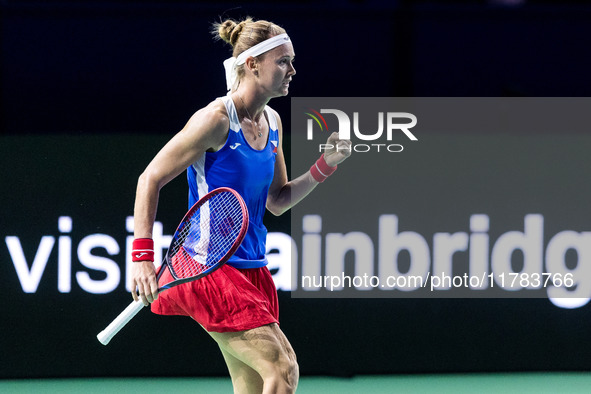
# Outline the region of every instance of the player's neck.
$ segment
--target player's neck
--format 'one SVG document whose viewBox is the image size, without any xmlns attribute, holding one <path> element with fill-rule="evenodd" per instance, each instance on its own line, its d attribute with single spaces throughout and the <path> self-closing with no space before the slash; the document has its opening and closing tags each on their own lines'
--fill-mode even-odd
<svg viewBox="0 0 591 394">
<path fill-rule="evenodd" d="M 237 100 L 234 100 L 235 104 L 236 102 L 242 107 L 241 109 L 247 116 L 252 117 L 254 121 L 259 121 L 263 113 L 265 107 L 270 99 L 266 99 L 260 95 L 257 95 L 253 90 L 249 89 L 239 89 L 234 93 Z"/>
</svg>

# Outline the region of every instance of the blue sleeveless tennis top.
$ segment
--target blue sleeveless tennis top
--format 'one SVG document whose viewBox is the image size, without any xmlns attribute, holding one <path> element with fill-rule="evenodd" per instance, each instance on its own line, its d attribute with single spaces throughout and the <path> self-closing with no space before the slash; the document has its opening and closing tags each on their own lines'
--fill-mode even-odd
<svg viewBox="0 0 591 394">
<path fill-rule="evenodd" d="M 251 147 L 246 140 L 241 129 L 237 112 L 231 97 L 227 96 L 219 98 L 225 105 L 230 122 L 228 137 L 223 147 L 216 152 L 207 152 L 187 169 L 187 174 L 189 189 L 189 208 L 202 196 L 219 187 L 229 187 L 237 191 L 243 198 L 248 208 L 249 218 L 249 225 L 247 233 L 241 245 L 227 263 L 237 268 L 258 268 L 266 265 L 267 261 L 265 255 L 267 230 L 263 223 L 263 217 L 265 213 L 268 190 L 274 175 L 274 169 L 279 139 L 277 121 L 271 111 L 266 106 L 265 111 L 269 125 L 269 136 L 266 146 L 260 151 Z"/>
</svg>

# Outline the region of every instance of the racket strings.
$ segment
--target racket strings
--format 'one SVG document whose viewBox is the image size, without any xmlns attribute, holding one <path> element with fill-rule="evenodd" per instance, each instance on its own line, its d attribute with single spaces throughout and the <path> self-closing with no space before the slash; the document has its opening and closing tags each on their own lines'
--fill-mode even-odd
<svg viewBox="0 0 591 394">
<path fill-rule="evenodd" d="M 230 250 L 240 234 L 244 220 L 244 214 L 240 203 L 234 194 L 230 192 L 222 192 L 213 196 L 196 210 L 185 222 L 184 226 L 179 230 L 179 234 L 175 237 L 178 241 L 173 244 L 169 253 L 169 260 L 173 275 L 180 279 L 192 277 L 202 274 L 215 267 Z"/>
</svg>

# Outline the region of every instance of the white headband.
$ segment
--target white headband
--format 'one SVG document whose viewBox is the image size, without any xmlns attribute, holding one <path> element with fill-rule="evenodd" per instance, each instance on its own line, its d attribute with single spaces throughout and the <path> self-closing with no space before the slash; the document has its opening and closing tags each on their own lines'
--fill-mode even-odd
<svg viewBox="0 0 591 394">
<path fill-rule="evenodd" d="M 235 84 L 237 77 L 236 67 L 244 64 L 248 57 L 256 57 L 280 45 L 290 42 L 288 35 L 284 33 L 270 38 L 240 53 L 237 58 L 233 57 L 226 59 L 223 63 L 225 69 L 227 88 L 229 92 Z"/>
</svg>

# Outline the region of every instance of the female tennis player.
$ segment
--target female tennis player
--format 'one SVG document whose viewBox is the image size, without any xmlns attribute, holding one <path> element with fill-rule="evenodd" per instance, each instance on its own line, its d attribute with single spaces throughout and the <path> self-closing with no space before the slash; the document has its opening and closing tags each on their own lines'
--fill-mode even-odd
<svg viewBox="0 0 591 394">
<path fill-rule="evenodd" d="M 290 83 L 296 72 L 293 65 L 295 55 L 292 43 L 284 29 L 270 22 L 248 18 L 238 23 L 229 19 L 214 26 L 218 36 L 233 47 L 233 56 L 225 61 L 228 95 L 215 100 L 194 114 L 183 129 L 163 147 L 139 178 L 135 206 L 135 231 L 134 250 L 143 252 L 133 254 L 132 283 L 134 301 L 140 298 L 145 305 L 151 304 L 152 312 L 167 315 L 188 315 L 198 322 L 218 344 L 228 367 L 235 393 L 291 393 L 295 391 L 299 376 L 295 353 L 278 325 L 278 306 L 277 293 L 265 259 L 266 229 L 262 221 L 266 209 L 276 215 L 282 214 L 301 200 L 334 171 L 337 165 L 350 156 L 350 141 L 339 140 L 336 132 L 326 141 L 335 148 L 324 153 L 308 172 L 288 182 L 282 146 L 282 123 L 278 113 L 266 105 L 270 99 L 287 95 Z M 188 177 L 190 206 L 208 191 L 224 186 L 232 188 L 240 193 L 248 207 L 250 223 L 246 237 L 233 257 L 221 268 L 204 278 L 172 288 L 158 297 L 153 256 L 152 230 L 157 209 L 159 190 L 186 169 Z"/>
</svg>

